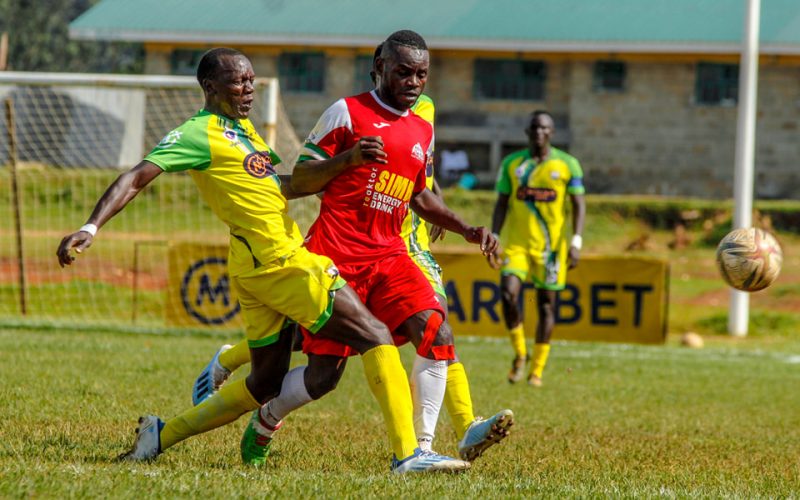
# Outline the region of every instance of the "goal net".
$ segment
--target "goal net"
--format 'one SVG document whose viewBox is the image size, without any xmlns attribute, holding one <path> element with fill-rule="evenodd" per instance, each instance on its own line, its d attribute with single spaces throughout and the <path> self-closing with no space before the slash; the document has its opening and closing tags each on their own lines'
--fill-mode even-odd
<svg viewBox="0 0 800 500">
<path fill-rule="evenodd" d="M 194 77 L 141 76 L 0 72 L 0 102 L 3 108 L 0 123 L 0 323 L 43 323 L 165 327 L 168 245 L 185 242 L 226 245 L 229 231 L 207 208 L 187 173 L 160 176 L 101 230 L 93 246 L 66 270 L 59 267 L 54 253 L 62 237 L 82 226 L 105 189 L 120 173 L 136 164 L 162 137 L 203 106 L 203 95 Z M 278 172 L 287 174 L 297 157 L 301 144 L 283 109 L 276 79 L 261 79 L 256 81 L 256 96 L 250 119 L 284 161 Z M 290 202 L 290 213 L 305 231 L 317 212 L 318 200 L 313 197 Z M 13 115 L 13 131 L 9 126 L 9 115 Z"/>
</svg>

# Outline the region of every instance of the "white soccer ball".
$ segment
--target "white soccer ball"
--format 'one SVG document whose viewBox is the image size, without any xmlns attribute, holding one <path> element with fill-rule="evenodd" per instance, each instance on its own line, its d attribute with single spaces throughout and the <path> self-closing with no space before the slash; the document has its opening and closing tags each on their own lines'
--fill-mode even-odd
<svg viewBox="0 0 800 500">
<path fill-rule="evenodd" d="M 740 228 L 732 231 L 725 236 L 718 245 L 716 252 L 716 262 L 722 276 L 730 286 L 742 291 L 752 292 L 764 289 L 774 282 L 780 272 L 783 260 L 782 249 L 773 235 L 766 231 L 756 228 Z"/>
</svg>

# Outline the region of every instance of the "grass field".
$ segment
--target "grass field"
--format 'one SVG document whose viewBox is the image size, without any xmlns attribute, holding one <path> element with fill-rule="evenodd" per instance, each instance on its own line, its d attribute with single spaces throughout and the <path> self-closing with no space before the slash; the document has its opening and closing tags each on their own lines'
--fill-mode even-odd
<svg viewBox="0 0 800 500">
<path fill-rule="evenodd" d="M 518 420 L 509 439 L 474 463 L 472 471 L 458 476 L 392 477 L 388 472 L 390 454 L 378 408 L 366 388 L 359 359 L 354 359 L 337 391 L 292 415 L 276 440 L 269 466 L 260 470 L 244 467 L 239 461 L 238 442 L 245 420 L 180 444 L 150 464 L 119 464 L 112 459 L 131 442 L 136 416 L 150 412 L 170 417 L 190 403 L 190 386 L 196 374 L 224 338 L 194 335 L 145 335 L 99 331 L 0 329 L 0 422 L 0 497 L 279 497 L 446 497 L 450 498 L 573 497 L 792 497 L 800 490 L 800 391 L 800 338 L 709 338 L 705 349 L 693 350 L 678 346 L 675 338 L 658 347 L 556 342 L 541 390 L 504 382 L 510 351 L 504 340 L 460 338 L 459 349 L 470 377 L 477 414 L 487 415 L 507 406 L 515 411 Z M 442 452 L 454 453 L 455 439 L 445 412 L 435 447 Z M 404 348 L 406 363 L 412 353 Z"/>
</svg>

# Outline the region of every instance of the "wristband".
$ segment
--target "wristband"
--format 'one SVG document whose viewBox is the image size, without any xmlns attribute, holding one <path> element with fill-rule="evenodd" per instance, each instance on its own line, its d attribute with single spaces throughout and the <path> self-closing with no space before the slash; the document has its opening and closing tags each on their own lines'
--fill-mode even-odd
<svg viewBox="0 0 800 500">
<path fill-rule="evenodd" d="M 571 243 L 571 247 L 573 247 L 577 249 L 577 250 L 581 250 L 582 246 L 582 236 L 578 234 L 574 234 L 572 238 Z"/>
<path fill-rule="evenodd" d="M 500 235 L 498 233 L 494 232 L 491 234 L 498 240 L 500 239 Z"/>
<path fill-rule="evenodd" d="M 90 223 L 82 226 L 79 230 L 79 232 L 87 232 L 93 236 L 95 236 L 97 232 L 98 228 L 95 224 L 90 224 Z"/>
</svg>

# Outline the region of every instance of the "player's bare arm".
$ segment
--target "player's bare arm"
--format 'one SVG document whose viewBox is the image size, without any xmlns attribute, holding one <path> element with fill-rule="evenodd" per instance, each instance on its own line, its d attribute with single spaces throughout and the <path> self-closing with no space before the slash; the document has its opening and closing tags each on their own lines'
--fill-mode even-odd
<svg viewBox="0 0 800 500">
<path fill-rule="evenodd" d="M 287 174 L 277 175 L 281 182 L 281 194 L 288 200 L 296 199 L 317 194 L 317 192 L 300 192 L 295 190 L 292 186 L 292 176 Z"/>
<path fill-rule="evenodd" d="M 95 225 L 95 230 L 101 227 L 116 214 L 124 208 L 141 190 L 163 172 L 159 167 L 149 161 L 142 161 L 130 170 L 120 175 L 106 191 L 97 203 L 86 225 Z M 79 230 L 63 238 L 58 248 L 57 253 L 60 266 L 70 265 L 76 258 L 69 252 L 74 249 L 79 254 L 91 245 L 93 240 L 93 234 L 85 230 Z"/>
<path fill-rule="evenodd" d="M 440 226 L 436 225 L 432 225 L 429 232 L 430 241 L 432 243 L 438 240 L 443 240 L 446 234 L 446 230 Z M 441 189 L 436 180 L 434 178 L 433 182 L 432 191 L 438 197 L 443 199 Z"/>
<path fill-rule="evenodd" d="M 569 252 L 569 269 L 572 269 L 578 265 L 582 243 L 582 235 L 584 227 L 585 215 L 586 208 L 585 205 L 585 199 L 583 195 L 570 195 L 572 207 L 573 240 L 570 245 Z"/>
<path fill-rule="evenodd" d="M 462 235 L 467 242 L 479 244 L 483 254 L 488 255 L 496 250 L 498 243 L 496 237 L 484 226 L 477 227 L 469 225 L 447 207 L 442 199 L 426 188 L 411 199 L 410 204 L 413 210 L 426 221 Z"/>
<path fill-rule="evenodd" d="M 492 234 L 498 235 L 504 223 L 508 209 L 509 195 L 499 194 L 493 211 L 492 220 Z M 498 244 L 494 252 L 488 255 L 487 259 L 491 267 L 498 270 L 501 266 L 500 257 L 502 250 L 499 244 Z"/>
<path fill-rule="evenodd" d="M 328 182 L 347 169 L 367 163 L 377 163 L 384 164 L 388 163 L 387 155 L 383 148 L 384 144 L 381 136 L 364 136 L 351 148 L 328 159 L 322 160 L 307 160 L 296 164 L 291 181 L 291 189 L 300 193 L 315 193 L 323 191 Z"/>
</svg>

